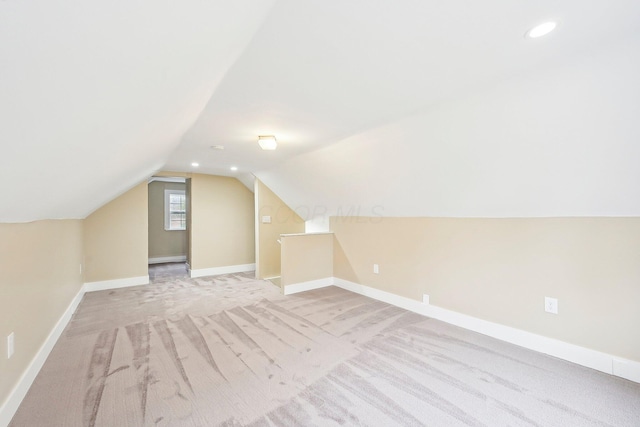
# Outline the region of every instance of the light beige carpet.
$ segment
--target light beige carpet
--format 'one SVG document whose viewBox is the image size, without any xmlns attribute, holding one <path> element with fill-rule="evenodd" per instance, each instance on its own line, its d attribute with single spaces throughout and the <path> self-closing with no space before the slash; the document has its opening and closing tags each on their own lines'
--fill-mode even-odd
<svg viewBox="0 0 640 427">
<path fill-rule="evenodd" d="M 383 426 L 640 426 L 640 385 L 593 371 L 414 314 L 334 287 L 284 297 L 271 283 L 253 279 L 249 273 L 196 279 L 176 278 L 142 287 L 87 293 L 12 421 L 12 426 L 321 426 L 356 425 Z"/>
</svg>

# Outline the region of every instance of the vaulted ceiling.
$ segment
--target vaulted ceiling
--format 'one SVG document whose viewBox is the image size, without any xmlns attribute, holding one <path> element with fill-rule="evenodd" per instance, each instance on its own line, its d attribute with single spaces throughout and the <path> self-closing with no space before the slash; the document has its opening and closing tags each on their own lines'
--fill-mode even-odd
<svg viewBox="0 0 640 427">
<path fill-rule="evenodd" d="M 503 216 L 640 214 L 630 183 L 639 178 L 631 162 L 637 155 L 638 126 L 628 124 L 639 111 L 639 40 L 640 3 L 634 0 L 547 0 L 534 2 L 453 0 L 341 1 L 252 0 L 204 2 L 117 1 L 99 4 L 68 0 L 20 2 L 11 0 L 0 2 L 0 135 L 1 221 L 25 221 L 47 218 L 81 218 L 158 170 L 191 171 L 235 176 L 257 175 L 292 206 L 334 214 L 356 204 L 365 215 L 380 206 L 389 215 Z M 543 39 L 529 40 L 523 34 L 535 24 L 552 19 L 560 22 L 558 30 Z M 275 134 L 280 146 L 272 153 L 258 149 L 257 135 Z M 596 188 L 586 194 L 580 184 Z"/>
<path fill-rule="evenodd" d="M 270 0 L 249 0 L 219 1 L 183 0 L 175 2 L 149 0 L 96 2 L 72 0 L 35 0 L 26 2 L 11 0 L 0 2 L 0 139 L 0 190 L 2 194 L 0 222 L 17 222 L 48 218 L 82 218 L 106 202 L 135 185 L 162 167 L 185 133 L 195 122 L 214 91 L 254 36 L 274 3 Z"/>
</svg>

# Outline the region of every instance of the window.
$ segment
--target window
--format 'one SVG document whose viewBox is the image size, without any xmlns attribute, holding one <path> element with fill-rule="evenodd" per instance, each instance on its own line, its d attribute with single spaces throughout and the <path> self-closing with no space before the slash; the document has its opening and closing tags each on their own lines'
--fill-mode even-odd
<svg viewBox="0 0 640 427">
<path fill-rule="evenodd" d="M 172 230 L 186 230 L 186 200 L 185 191 L 181 190 L 165 190 L 165 230 L 169 231 Z"/>
</svg>

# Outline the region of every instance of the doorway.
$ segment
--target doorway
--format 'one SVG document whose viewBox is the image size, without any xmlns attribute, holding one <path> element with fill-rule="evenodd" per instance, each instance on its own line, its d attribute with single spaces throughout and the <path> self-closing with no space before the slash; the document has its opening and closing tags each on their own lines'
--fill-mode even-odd
<svg viewBox="0 0 640 427">
<path fill-rule="evenodd" d="M 164 177 L 154 176 L 149 180 L 148 189 L 148 252 L 149 274 L 151 280 L 158 279 L 163 279 L 188 275 L 188 250 L 189 240 L 188 231 L 189 221 L 188 185 L 184 177 Z"/>
</svg>

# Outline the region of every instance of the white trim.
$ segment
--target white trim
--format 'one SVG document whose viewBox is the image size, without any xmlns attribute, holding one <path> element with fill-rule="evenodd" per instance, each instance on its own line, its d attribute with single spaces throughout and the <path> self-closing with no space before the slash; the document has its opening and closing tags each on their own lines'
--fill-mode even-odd
<svg viewBox="0 0 640 427">
<path fill-rule="evenodd" d="M 640 363 L 626 359 L 614 357 L 613 360 L 613 370 L 612 374 L 635 382 L 640 383 Z"/>
<path fill-rule="evenodd" d="M 170 263 L 171 262 L 186 262 L 186 255 L 182 255 L 180 256 L 159 257 L 149 258 L 148 260 L 148 264 Z"/>
<path fill-rule="evenodd" d="M 110 280 L 93 282 L 89 282 L 84 284 L 84 288 L 85 292 L 89 292 L 121 288 L 133 286 L 144 285 L 149 284 L 149 277 L 147 274 L 146 276 L 142 276 L 119 279 Z"/>
<path fill-rule="evenodd" d="M 0 426 L 7 426 L 15 414 L 21 403 L 57 341 L 74 314 L 85 293 L 84 286 L 82 286 L 65 311 L 45 340 L 27 368 L 23 373 L 20 379 L 0 408 Z"/>
<path fill-rule="evenodd" d="M 157 182 L 180 183 L 184 183 L 186 182 L 186 178 L 182 177 L 164 177 L 154 176 L 149 179 L 148 183 Z"/>
<path fill-rule="evenodd" d="M 319 279 L 288 285 L 283 287 L 283 295 L 289 295 L 310 290 L 322 288 L 334 285 L 334 277 L 328 277 L 326 278 Z"/>
<path fill-rule="evenodd" d="M 526 348 L 562 359 L 580 365 L 640 383 L 640 362 L 625 359 L 605 353 L 525 331 L 511 327 L 484 320 L 401 296 L 338 278 L 334 278 L 333 283 L 337 287 L 397 306 L 413 312 L 508 342 Z"/>
<path fill-rule="evenodd" d="M 201 269 L 191 269 L 189 272 L 191 278 L 226 274 L 244 272 L 253 271 L 256 267 L 256 263 L 248 264 L 226 266 L 209 268 Z"/>
</svg>

